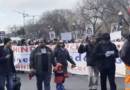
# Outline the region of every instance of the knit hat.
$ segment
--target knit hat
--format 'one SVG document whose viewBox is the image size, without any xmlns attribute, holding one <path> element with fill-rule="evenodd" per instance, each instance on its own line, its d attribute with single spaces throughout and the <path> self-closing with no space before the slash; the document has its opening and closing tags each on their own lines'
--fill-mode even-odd
<svg viewBox="0 0 130 90">
<path fill-rule="evenodd" d="M 5 45 L 10 41 L 12 40 L 9 38 L 4 38 L 4 45 Z"/>
<path fill-rule="evenodd" d="M 110 34 L 108 33 L 104 33 L 102 36 L 102 40 L 109 41 L 110 41 Z"/>
</svg>

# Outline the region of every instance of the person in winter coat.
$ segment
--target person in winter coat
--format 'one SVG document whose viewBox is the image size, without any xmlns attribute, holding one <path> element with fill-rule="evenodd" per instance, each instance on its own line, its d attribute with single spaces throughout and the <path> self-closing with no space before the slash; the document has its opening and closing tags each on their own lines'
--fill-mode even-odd
<svg viewBox="0 0 130 90">
<path fill-rule="evenodd" d="M 116 64 L 115 66 L 116 59 L 114 59 L 118 57 L 118 51 L 116 45 L 110 42 L 110 34 L 108 33 L 106 33 L 102 35 L 102 42 L 97 45 L 94 50 L 93 55 L 96 59 L 97 61 L 97 65 L 100 72 L 101 89 L 102 90 L 107 90 L 106 84 L 107 80 L 107 76 L 110 84 L 110 90 L 116 90 L 115 77 Z M 111 51 L 111 53 L 108 53 L 108 51 Z"/>
<path fill-rule="evenodd" d="M 31 73 L 35 73 L 36 74 L 37 84 L 37 90 L 43 90 L 42 85 L 43 81 L 44 83 L 44 90 L 51 90 L 50 82 L 51 80 L 52 68 L 52 64 L 56 69 L 56 62 L 55 62 L 52 50 L 48 47 L 46 45 L 46 40 L 44 38 L 40 38 L 39 41 L 39 46 L 37 47 L 31 52 L 30 57 L 30 71 Z"/>
<path fill-rule="evenodd" d="M 127 39 L 122 48 L 119 52 L 119 55 L 122 60 L 126 66 L 125 65 L 126 71 L 125 84 L 125 90 L 130 90 L 130 86 L 129 88 L 130 84 L 130 32 L 128 38 L 129 39 Z"/>
<path fill-rule="evenodd" d="M 57 63 L 61 63 L 62 64 L 64 68 L 63 69 L 64 73 L 67 74 L 67 70 L 68 62 L 66 61 L 69 61 L 72 65 L 73 68 L 74 66 L 75 68 L 76 64 L 70 57 L 69 53 L 67 49 L 65 49 L 65 43 L 61 40 L 60 39 L 57 43 L 56 47 L 53 52 L 54 54 L 55 59 Z"/>
<path fill-rule="evenodd" d="M 88 71 L 88 84 L 89 90 L 97 90 L 98 85 L 98 81 L 99 73 L 98 69 L 96 65 L 96 59 L 92 57 L 94 56 L 92 54 L 94 49 L 96 45 L 96 37 L 95 36 L 91 36 L 90 39 L 90 43 L 86 45 L 83 45 L 83 39 L 82 42 L 78 50 L 79 53 L 82 54 L 86 52 L 87 63 Z M 93 78 L 96 79 L 97 80 L 93 81 Z M 94 73 L 94 77 L 93 77 L 93 73 Z"/>
<path fill-rule="evenodd" d="M 1 46 L 0 51 L 0 90 L 6 90 L 4 89 L 5 85 L 5 79 L 7 82 L 7 90 L 13 90 L 13 77 L 15 72 L 16 74 L 16 71 L 14 65 L 14 55 L 12 50 L 11 49 L 12 42 L 10 38 L 5 38 L 4 41 L 4 46 Z"/>
<path fill-rule="evenodd" d="M 64 85 L 63 85 L 65 78 L 68 78 L 70 76 L 66 74 L 64 74 L 63 68 L 65 68 L 61 65 L 63 64 L 57 63 L 57 68 L 53 69 L 54 75 L 55 73 L 55 78 L 54 82 L 56 83 L 56 90 L 64 90 Z"/>
</svg>

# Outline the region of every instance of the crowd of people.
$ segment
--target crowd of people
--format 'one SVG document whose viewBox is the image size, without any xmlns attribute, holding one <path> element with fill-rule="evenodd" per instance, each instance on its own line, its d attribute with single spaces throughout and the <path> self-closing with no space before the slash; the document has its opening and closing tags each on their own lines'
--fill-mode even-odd
<svg viewBox="0 0 130 90">
<path fill-rule="evenodd" d="M 27 40 L 23 39 L 18 41 L 14 40 L 12 44 L 15 46 L 25 46 L 38 45 L 38 39 L 36 40 Z M 56 39 L 52 40 L 46 40 L 46 44 L 49 45 L 56 45 L 58 40 Z M 68 43 L 80 43 L 81 41 L 81 39 L 75 40 L 71 39 L 73 40 L 65 41 L 65 40 L 63 41 L 67 44 Z M 3 41 L 0 42 L 1 44 L 2 42 Z"/>
<path fill-rule="evenodd" d="M 51 89 L 50 82 L 51 80 L 52 66 L 54 67 L 53 70 L 55 76 L 56 90 L 65 90 L 64 84 L 65 82 L 65 78 L 69 77 L 67 68 L 68 64 L 68 60 L 72 65 L 72 68 L 76 67 L 76 63 L 70 57 L 68 50 L 65 47 L 65 43 L 67 43 L 62 40 L 58 40 L 56 39 L 53 41 L 48 42 L 46 39 L 42 38 L 37 41 L 34 42 L 33 40 L 28 41 L 28 46 L 29 45 L 39 45 L 31 52 L 30 57 L 30 72 L 34 74 L 36 74 L 35 75 L 37 79 L 37 90 L 43 90 L 42 85 L 43 81 L 44 83 L 44 90 L 49 90 Z M 88 84 L 89 90 L 97 90 L 98 88 L 98 84 L 99 74 L 100 72 L 100 78 L 101 90 L 107 90 L 107 84 L 106 86 L 107 78 L 108 78 L 110 85 L 110 90 L 117 90 L 116 84 L 115 81 L 115 73 L 116 69 L 115 58 L 119 57 L 118 55 L 118 51 L 116 45 L 110 41 L 111 39 L 110 34 L 105 32 L 102 36 L 102 38 L 98 39 L 94 36 L 92 36 L 84 41 L 85 40 L 80 40 L 79 43 L 81 43 L 79 47 L 78 52 L 81 54 L 86 53 L 87 62 L 88 74 Z M 5 80 L 6 77 L 7 79 L 7 84 L 8 90 L 13 90 L 13 73 L 16 73 L 13 62 L 13 51 L 11 50 L 11 46 L 12 44 L 16 46 L 22 46 L 27 45 L 27 42 L 24 40 L 20 40 L 22 41 L 17 43 L 16 41 L 11 42 L 11 39 L 5 37 L 4 42 L 4 46 L 0 48 L 0 90 L 4 90 Z M 53 51 L 48 47 L 45 45 L 49 45 L 56 45 L 55 49 Z M 68 43 L 72 43 L 74 42 L 72 41 L 68 41 Z M 129 42 L 130 38 L 128 38 Z M 111 51 L 111 53 L 107 52 Z M 94 72 L 94 77 L 93 75 Z"/>
</svg>

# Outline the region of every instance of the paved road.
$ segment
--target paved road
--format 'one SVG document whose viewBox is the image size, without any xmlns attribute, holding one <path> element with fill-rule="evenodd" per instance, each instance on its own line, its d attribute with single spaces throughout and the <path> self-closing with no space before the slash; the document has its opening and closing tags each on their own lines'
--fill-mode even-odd
<svg viewBox="0 0 130 90">
<path fill-rule="evenodd" d="M 67 79 L 65 84 L 66 90 L 88 90 L 87 85 L 87 76 L 83 76 L 75 75 L 74 76 L 70 75 L 71 76 Z M 36 87 L 36 79 L 34 76 L 32 80 L 29 80 L 28 78 L 28 74 L 26 73 L 24 74 L 18 74 L 19 77 L 21 77 L 22 87 L 21 85 L 21 90 L 37 90 Z M 117 88 L 117 90 L 124 90 L 124 78 L 116 78 Z M 52 82 L 54 82 L 54 78 L 52 74 L 51 86 L 51 90 L 55 90 L 55 84 Z M 108 85 L 108 88 L 109 88 L 109 83 L 108 83 L 107 87 Z M 99 87 L 99 90 L 101 90 L 99 85 L 98 89 Z M 111 89 L 108 89 L 109 90 Z"/>
</svg>

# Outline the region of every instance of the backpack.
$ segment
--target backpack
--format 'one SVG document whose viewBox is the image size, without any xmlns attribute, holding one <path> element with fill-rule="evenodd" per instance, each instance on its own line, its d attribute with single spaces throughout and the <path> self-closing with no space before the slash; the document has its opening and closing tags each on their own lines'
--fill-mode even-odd
<svg viewBox="0 0 130 90">
<path fill-rule="evenodd" d="M 20 78 L 18 77 L 16 76 L 18 75 L 14 75 L 13 80 L 13 90 L 20 90 L 21 84 Z M 6 88 L 8 88 L 8 85 L 6 83 Z"/>
</svg>

